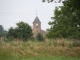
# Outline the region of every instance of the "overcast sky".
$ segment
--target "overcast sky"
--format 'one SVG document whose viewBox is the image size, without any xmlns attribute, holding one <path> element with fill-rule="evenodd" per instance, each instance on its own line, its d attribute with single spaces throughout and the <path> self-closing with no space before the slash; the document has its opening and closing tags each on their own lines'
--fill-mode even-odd
<svg viewBox="0 0 80 60">
<path fill-rule="evenodd" d="M 54 10 L 56 6 L 60 6 L 63 4 L 61 3 L 46 3 L 48 2 L 43 3 L 42 0 L 0 0 L 0 25 L 3 25 L 4 29 L 8 30 L 10 27 L 16 27 L 16 23 L 20 22 L 18 21 L 23 21 L 28 23 L 29 25 L 33 26 L 33 22 L 36 16 L 36 9 L 37 11 L 37 15 L 41 22 L 41 27 L 44 31 L 45 30 L 50 27 L 48 24 L 49 21 L 51 21 L 51 17 L 55 14 L 53 14 L 53 10 Z"/>
</svg>

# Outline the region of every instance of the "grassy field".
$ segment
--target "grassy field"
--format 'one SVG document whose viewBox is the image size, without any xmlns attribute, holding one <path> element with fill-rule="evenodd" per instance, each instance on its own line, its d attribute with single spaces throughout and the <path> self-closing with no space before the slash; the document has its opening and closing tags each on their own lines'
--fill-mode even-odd
<svg viewBox="0 0 80 60">
<path fill-rule="evenodd" d="M 71 40 L 61 39 L 57 39 L 55 40 L 48 40 L 44 42 L 32 41 L 25 42 L 21 41 L 17 41 L 5 42 L 0 41 L 0 60 L 80 60 L 79 56 L 80 58 L 80 45 L 78 44 L 75 43 L 77 42 L 73 43 L 75 42 Z"/>
<path fill-rule="evenodd" d="M 0 60 L 80 60 L 79 56 L 78 58 L 76 57 L 72 57 L 60 56 L 52 57 L 46 56 L 48 57 L 40 57 L 28 58 L 13 58 L 1 59 Z"/>
</svg>

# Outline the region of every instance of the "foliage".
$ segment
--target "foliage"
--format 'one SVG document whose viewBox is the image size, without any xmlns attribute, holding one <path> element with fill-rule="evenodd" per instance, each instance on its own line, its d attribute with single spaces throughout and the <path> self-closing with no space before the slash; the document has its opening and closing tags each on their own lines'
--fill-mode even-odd
<svg viewBox="0 0 80 60">
<path fill-rule="evenodd" d="M 23 22 L 19 22 L 18 24 L 17 22 L 17 27 L 15 28 L 11 27 L 8 32 L 8 36 L 7 34 L 8 38 L 11 37 L 16 38 L 23 39 L 23 41 L 25 41 L 32 36 L 32 30 L 30 26 L 29 27 L 28 23 Z"/>
<path fill-rule="evenodd" d="M 75 57 L 63 56 L 46 56 L 44 57 L 37 57 L 25 58 L 27 57 L 21 58 L 6 58 L 6 60 L 80 60 L 80 58 Z M 5 60 L 5 57 L 4 59 L 0 59 L 1 60 Z"/>
<path fill-rule="evenodd" d="M 48 3 L 53 2 L 58 3 L 56 2 L 60 3 L 62 0 L 42 0 L 42 2 L 46 2 L 47 1 Z"/>
<path fill-rule="evenodd" d="M 7 38 L 8 37 L 9 38 L 14 36 L 15 38 L 15 29 L 12 28 L 14 27 L 11 27 L 8 32 Z"/>
<path fill-rule="evenodd" d="M 39 41 L 43 41 L 43 35 L 40 33 L 38 33 L 36 37 Z"/>
<path fill-rule="evenodd" d="M 49 25 L 51 25 L 51 28 L 50 29 L 48 29 L 48 34 L 47 35 L 48 38 L 62 38 L 63 37 L 63 38 L 73 38 L 73 39 L 80 39 L 79 35 L 80 36 L 80 10 L 75 7 L 75 10 L 73 9 L 74 8 L 74 6 L 68 6 L 71 5 L 72 3 L 70 3 L 71 0 L 67 0 L 63 2 L 63 6 L 57 7 L 55 8 L 55 11 L 54 11 L 54 17 L 52 17 L 52 21 L 49 22 Z M 68 3 L 69 2 L 69 3 Z"/>
<path fill-rule="evenodd" d="M 3 32 L 4 30 L 3 26 L 1 24 L 0 26 L 0 32 Z"/>
<path fill-rule="evenodd" d="M 79 7 L 80 3 L 80 0 L 75 1 L 77 0 L 65 0 L 68 4 L 68 6 L 74 10 L 77 10 L 75 9 L 80 10 L 80 5 Z"/>
<path fill-rule="evenodd" d="M 0 32 L 0 37 L 6 37 L 7 33 L 8 32 Z"/>
<path fill-rule="evenodd" d="M 5 28 L 1 25 L 0 26 L 0 37 L 6 37 L 7 33 L 7 31 L 3 29 Z"/>
</svg>

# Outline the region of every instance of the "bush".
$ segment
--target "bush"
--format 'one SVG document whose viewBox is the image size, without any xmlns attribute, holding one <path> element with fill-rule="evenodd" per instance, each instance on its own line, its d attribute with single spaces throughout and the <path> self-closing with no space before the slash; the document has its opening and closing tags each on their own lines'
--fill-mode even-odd
<svg viewBox="0 0 80 60">
<path fill-rule="evenodd" d="M 40 33 L 38 33 L 36 37 L 38 39 L 36 40 L 43 41 L 43 35 Z"/>
</svg>

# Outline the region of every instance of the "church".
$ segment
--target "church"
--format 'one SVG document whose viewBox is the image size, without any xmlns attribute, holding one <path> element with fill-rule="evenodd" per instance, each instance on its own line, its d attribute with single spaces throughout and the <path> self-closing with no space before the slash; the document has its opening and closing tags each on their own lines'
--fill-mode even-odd
<svg viewBox="0 0 80 60">
<path fill-rule="evenodd" d="M 37 37 L 35 36 L 39 33 L 41 33 L 45 39 L 46 37 L 47 32 L 41 29 L 41 22 L 38 17 L 37 15 L 33 22 L 33 28 L 32 33 L 33 31 L 33 37 Z"/>
</svg>

